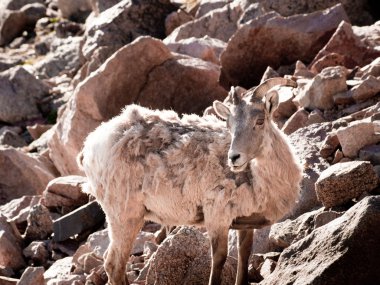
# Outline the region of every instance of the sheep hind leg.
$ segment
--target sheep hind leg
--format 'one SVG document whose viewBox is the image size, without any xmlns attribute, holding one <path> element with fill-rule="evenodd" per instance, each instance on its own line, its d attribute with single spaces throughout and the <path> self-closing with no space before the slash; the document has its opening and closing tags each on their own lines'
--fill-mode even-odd
<svg viewBox="0 0 380 285">
<path fill-rule="evenodd" d="M 143 217 L 140 218 L 124 216 L 122 219 L 120 216 L 116 222 L 108 220 L 108 227 L 110 239 L 110 243 L 106 253 L 105 268 L 108 278 L 108 285 L 129 285 L 125 272 L 126 270 L 126 265 L 128 261 L 132 247 L 138 233 L 142 227 L 144 222 Z"/>
<path fill-rule="evenodd" d="M 225 263 L 227 258 L 228 246 L 228 229 L 224 231 L 213 232 L 209 232 L 211 242 L 212 264 L 209 282 L 209 285 L 218 285 L 222 284 L 222 275 L 223 267 Z"/>
<path fill-rule="evenodd" d="M 249 284 L 248 281 L 248 262 L 251 251 L 253 239 L 253 230 L 238 230 L 237 235 L 238 233 L 238 265 L 237 274 L 236 278 L 235 285 L 245 285 Z"/>
</svg>

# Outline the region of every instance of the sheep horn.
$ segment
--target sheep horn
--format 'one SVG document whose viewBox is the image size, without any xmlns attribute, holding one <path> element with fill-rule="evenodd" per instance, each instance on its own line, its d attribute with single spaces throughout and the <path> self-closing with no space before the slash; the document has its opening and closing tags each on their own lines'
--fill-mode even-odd
<svg viewBox="0 0 380 285">
<path fill-rule="evenodd" d="M 236 105 L 238 105 L 240 101 L 240 98 L 237 93 L 236 89 L 232 86 L 231 87 L 230 93 L 231 95 L 233 104 Z"/>
<path fill-rule="evenodd" d="M 271 78 L 265 81 L 251 91 L 252 97 L 253 98 L 263 98 L 268 91 L 275 86 L 279 85 L 282 86 L 286 86 L 297 87 L 297 83 L 294 81 L 289 79 L 278 77 L 274 78 Z"/>
</svg>

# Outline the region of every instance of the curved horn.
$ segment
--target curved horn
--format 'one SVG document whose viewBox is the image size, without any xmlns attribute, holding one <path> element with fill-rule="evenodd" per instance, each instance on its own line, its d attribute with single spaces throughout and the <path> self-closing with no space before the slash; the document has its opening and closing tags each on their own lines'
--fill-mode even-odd
<svg viewBox="0 0 380 285">
<path fill-rule="evenodd" d="M 240 98 L 237 93 L 236 89 L 232 86 L 231 87 L 230 93 L 231 95 L 233 104 L 236 105 L 238 105 L 239 101 L 240 103 Z"/>
<path fill-rule="evenodd" d="M 297 87 L 297 83 L 294 81 L 289 79 L 278 77 L 274 78 L 271 78 L 265 81 L 255 88 L 253 89 L 252 94 L 252 98 L 256 97 L 257 98 L 263 98 L 268 91 L 275 86 L 286 86 Z"/>
</svg>

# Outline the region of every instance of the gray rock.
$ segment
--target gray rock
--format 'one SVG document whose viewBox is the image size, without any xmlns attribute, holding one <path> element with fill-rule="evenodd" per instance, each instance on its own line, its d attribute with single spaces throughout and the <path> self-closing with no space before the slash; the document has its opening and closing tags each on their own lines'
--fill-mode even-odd
<svg viewBox="0 0 380 285">
<path fill-rule="evenodd" d="M 27 24 L 27 19 L 24 13 L 20 11 L 3 10 L 0 14 L 0 46 L 3 46 L 9 43 L 14 39 L 21 34 L 21 33 L 25 28 Z"/>
<path fill-rule="evenodd" d="M 320 207 L 321 205 L 317 198 L 315 191 L 315 183 L 322 171 L 330 166 L 328 162 L 319 155 L 319 146 L 325 139 L 332 129 L 331 123 L 323 123 L 321 124 L 314 124 L 300 129 L 293 133 L 289 137 L 290 141 L 294 148 L 298 157 L 299 157 L 304 168 L 303 175 L 303 179 L 301 185 L 301 191 L 299 200 L 295 207 L 290 215 L 292 217 L 296 217 L 316 207 Z"/>
<path fill-rule="evenodd" d="M 6 122 L 13 123 L 41 116 L 39 111 L 37 102 L 45 96 L 48 92 L 48 87 L 41 81 L 37 79 L 23 68 L 24 67 L 18 66 L 0 73 L 0 86 L 3 86 L 0 90 L 0 120 Z"/>
<path fill-rule="evenodd" d="M 316 191 L 318 198 L 325 207 L 339 206 L 355 198 L 358 198 L 362 193 L 373 190 L 378 184 L 378 178 L 370 162 L 362 161 L 351 161 L 353 162 L 338 163 L 330 167 L 322 172 L 316 183 Z"/>
<path fill-rule="evenodd" d="M 211 266 L 210 245 L 208 239 L 203 236 L 198 230 L 190 227 L 181 227 L 177 232 L 167 237 L 164 242 L 160 245 L 155 254 L 150 260 L 150 267 L 147 278 L 146 284 L 167 285 L 182 284 L 186 285 L 193 284 L 207 284 L 208 282 Z M 223 270 L 223 279 L 222 284 L 233 284 L 235 280 L 236 260 L 230 257 L 228 257 Z"/>
<path fill-rule="evenodd" d="M 82 65 L 84 63 L 84 59 L 81 55 L 81 45 L 82 37 L 70 37 L 66 39 L 56 39 L 52 42 L 51 47 L 51 52 L 41 61 L 34 65 L 34 67 L 36 70 L 36 74 L 41 78 L 49 78 L 63 74 L 63 73 L 73 77 Z"/>
<path fill-rule="evenodd" d="M 282 222 L 274 224 L 271 228 L 269 236 L 270 241 L 276 246 L 280 248 L 285 248 L 309 235 L 312 231 L 328 223 L 341 216 L 343 212 L 331 211 L 323 211 L 323 208 L 305 213 L 293 220 L 288 219 Z"/>
<path fill-rule="evenodd" d="M 104 223 L 105 216 L 100 206 L 96 201 L 92 201 L 63 216 L 52 223 L 52 230 L 54 234 L 53 240 L 58 242 L 66 240 L 71 237 L 75 235 L 91 229 Z"/>
<path fill-rule="evenodd" d="M 63 18 L 70 19 L 82 22 L 85 20 L 88 15 L 92 10 L 91 2 L 88 0 L 57 0 L 57 3 L 60 14 Z"/>
<path fill-rule="evenodd" d="M 280 66 L 292 64 L 297 60 L 309 62 L 326 43 L 329 37 L 335 30 L 341 21 L 347 19 L 344 9 L 340 4 L 331 8 L 321 11 L 306 15 L 299 15 L 288 17 L 281 17 L 278 13 L 272 12 L 251 21 L 241 26 L 229 41 L 226 50 L 222 53 L 221 58 L 222 72 L 220 80 L 223 86 L 238 85 L 246 88 L 250 88 L 258 83 L 268 65 L 275 69 L 279 68 Z"/>
<path fill-rule="evenodd" d="M 28 28 L 33 27 L 37 20 L 45 16 L 46 12 L 46 7 L 41 3 L 37 3 L 42 1 L 11 1 L 5 0 L 0 3 L 0 46 L 3 46 L 9 43 L 18 36 L 25 30 Z"/>
<path fill-rule="evenodd" d="M 18 10 L 22 8 L 24 6 L 28 4 L 36 3 L 40 3 L 42 4 L 46 2 L 43 0 L 2 0 L 0 3 L 0 10 L 6 9 L 13 10 Z"/>
<path fill-rule="evenodd" d="M 2 145 L 6 145 L 14 147 L 22 147 L 27 145 L 24 139 L 18 134 L 17 133 L 10 130 L 6 130 L 2 132 L 1 133 L 1 128 L 0 131 L 0 144 Z"/>
<path fill-rule="evenodd" d="M 284 16 L 289 16 L 297 14 L 305 14 L 328 8 L 339 3 L 342 3 L 344 8 L 348 15 L 351 21 L 356 25 L 360 25 L 369 24 L 373 22 L 373 17 L 370 12 L 372 12 L 368 6 L 368 2 L 364 0 L 297 0 L 260 0 L 259 2 L 267 9 L 272 9 Z"/>
<path fill-rule="evenodd" d="M 26 240 L 41 240 L 45 239 L 49 237 L 53 231 L 53 222 L 48 209 L 44 206 L 39 204 L 32 207 L 30 212 L 27 218 L 27 222 L 28 224 L 24 236 Z"/>
<path fill-rule="evenodd" d="M 363 147 L 359 152 L 359 158 L 362 160 L 369 161 L 373 164 L 376 165 L 380 165 L 380 145 L 370 145 Z"/>
<path fill-rule="evenodd" d="M 38 20 L 46 16 L 46 6 L 40 3 L 30 3 L 32 4 L 28 4 L 22 7 L 20 10 L 25 15 L 26 19 L 26 25 L 29 26 L 34 26 Z"/>
<path fill-rule="evenodd" d="M 371 196 L 364 199 L 349 210 L 344 215 L 339 218 L 335 219 L 333 223 L 329 223 L 315 230 L 303 239 L 292 245 L 283 251 L 278 261 L 275 271 L 260 283 L 262 285 L 278 285 L 303 284 L 316 285 L 323 284 L 346 285 L 369 284 L 376 284 L 380 278 L 380 272 L 378 269 L 378 261 L 380 258 L 380 197 Z"/>
</svg>

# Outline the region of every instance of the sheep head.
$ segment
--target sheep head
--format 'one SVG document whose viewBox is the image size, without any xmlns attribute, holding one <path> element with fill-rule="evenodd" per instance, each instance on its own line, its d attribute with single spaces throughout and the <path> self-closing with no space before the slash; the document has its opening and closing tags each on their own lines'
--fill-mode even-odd
<svg viewBox="0 0 380 285">
<path fill-rule="evenodd" d="M 213 105 L 216 112 L 219 116 L 227 121 L 227 126 L 230 130 L 232 139 L 228 155 L 228 164 L 233 172 L 240 172 L 245 170 L 250 161 L 259 155 L 262 149 L 266 132 L 272 127 L 271 118 L 274 111 L 277 108 L 279 100 L 277 91 L 271 90 L 274 86 L 281 85 L 295 87 L 297 86 L 296 82 L 283 78 L 273 78 L 267 80 L 255 88 L 246 91 L 242 97 L 238 96 L 234 87 L 231 87 L 230 95 L 232 98 L 233 105 L 228 106 L 216 100 Z"/>
</svg>

